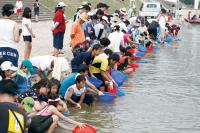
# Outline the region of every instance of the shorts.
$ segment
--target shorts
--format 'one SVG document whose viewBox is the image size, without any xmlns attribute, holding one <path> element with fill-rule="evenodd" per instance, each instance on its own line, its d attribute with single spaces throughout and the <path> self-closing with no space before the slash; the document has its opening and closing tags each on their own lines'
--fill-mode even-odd
<svg viewBox="0 0 200 133">
<path fill-rule="evenodd" d="M 85 94 L 85 99 L 84 97 L 83 103 L 87 103 L 85 104 L 90 105 L 93 103 L 94 99 L 92 94 Z M 72 100 L 78 103 L 80 99 L 80 96 L 76 96 L 74 93 L 71 98 Z"/>
<path fill-rule="evenodd" d="M 22 8 L 18 8 L 20 9 L 17 9 L 17 13 L 20 14 L 22 13 Z"/>
<path fill-rule="evenodd" d="M 57 49 L 62 49 L 63 47 L 64 33 L 65 32 L 59 32 L 54 35 L 53 36 L 53 47 Z"/>
<path fill-rule="evenodd" d="M 18 67 L 18 64 L 19 54 L 17 50 L 18 49 L 15 49 L 7 47 L 0 47 L 0 64 L 1 64 L 5 61 L 9 61 L 13 63 L 14 66 Z"/>
<path fill-rule="evenodd" d="M 25 42 L 32 42 L 32 36 L 23 36 L 24 43 Z"/>
<path fill-rule="evenodd" d="M 53 122 L 53 117 L 52 119 L 51 115 L 47 116 L 43 116 L 37 115 L 38 116 L 33 116 L 35 117 L 31 118 L 31 123 L 28 129 L 28 132 L 31 133 L 43 133 L 47 131 Z"/>
<path fill-rule="evenodd" d="M 34 9 L 34 14 L 35 16 L 39 16 L 39 9 Z"/>
</svg>

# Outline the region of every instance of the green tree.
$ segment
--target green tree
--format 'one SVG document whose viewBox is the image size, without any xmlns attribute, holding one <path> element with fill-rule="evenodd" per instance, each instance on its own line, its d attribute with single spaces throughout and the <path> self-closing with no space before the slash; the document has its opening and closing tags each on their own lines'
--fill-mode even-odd
<svg viewBox="0 0 200 133">
<path fill-rule="evenodd" d="M 186 4 L 194 4 L 194 0 L 179 0 L 182 2 Z"/>
</svg>

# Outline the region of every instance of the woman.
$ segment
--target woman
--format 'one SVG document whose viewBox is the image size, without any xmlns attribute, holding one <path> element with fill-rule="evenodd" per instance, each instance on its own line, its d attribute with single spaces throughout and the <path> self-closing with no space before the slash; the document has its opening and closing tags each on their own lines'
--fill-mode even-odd
<svg viewBox="0 0 200 133">
<path fill-rule="evenodd" d="M 21 30 L 19 30 L 19 26 L 18 25 L 15 21 L 11 20 L 11 18 L 14 13 L 14 6 L 10 4 L 5 4 L 2 9 L 2 14 L 3 18 L 1 19 L 0 20 L 0 55 L 0 64 L 5 61 L 9 61 L 13 63 L 13 65 L 17 67 L 18 66 L 18 62 L 19 56 L 17 49 L 17 44 L 20 40 L 20 36 Z"/>
</svg>

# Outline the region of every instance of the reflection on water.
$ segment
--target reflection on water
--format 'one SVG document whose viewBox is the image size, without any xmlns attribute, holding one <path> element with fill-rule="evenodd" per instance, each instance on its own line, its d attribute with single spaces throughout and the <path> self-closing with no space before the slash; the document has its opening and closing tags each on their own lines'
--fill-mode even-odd
<svg viewBox="0 0 200 133">
<path fill-rule="evenodd" d="M 180 34 L 182 40 L 171 46 L 162 47 L 157 53 L 147 55 L 146 59 L 151 62 L 147 64 L 141 64 L 138 70 L 130 76 L 123 89 L 126 89 L 126 96 L 124 97 L 117 98 L 114 103 L 107 104 L 97 103 L 95 109 L 86 109 L 78 111 L 71 111 L 72 117 L 83 122 L 94 125 L 98 129 L 98 133 L 200 133 L 200 43 L 199 45 L 200 30 L 200 26 L 184 26 L 184 27 Z"/>
</svg>

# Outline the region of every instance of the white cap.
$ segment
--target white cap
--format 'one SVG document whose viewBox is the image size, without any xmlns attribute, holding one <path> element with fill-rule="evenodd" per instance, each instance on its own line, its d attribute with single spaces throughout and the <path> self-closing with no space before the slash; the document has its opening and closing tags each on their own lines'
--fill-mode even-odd
<svg viewBox="0 0 200 133">
<path fill-rule="evenodd" d="M 95 13 L 90 11 L 91 12 L 86 13 L 89 15 L 87 16 L 91 16 L 95 15 Z"/>
<path fill-rule="evenodd" d="M 4 61 L 1 65 L 1 70 L 4 71 L 8 70 L 17 71 L 19 69 L 13 65 L 12 62 L 8 61 Z"/>
<path fill-rule="evenodd" d="M 103 16 L 102 15 L 102 19 L 106 21 L 108 23 L 109 23 L 108 18 L 109 17 Z"/>
<path fill-rule="evenodd" d="M 59 2 L 57 6 L 55 7 L 65 7 L 66 6 L 64 2 Z"/>
</svg>

